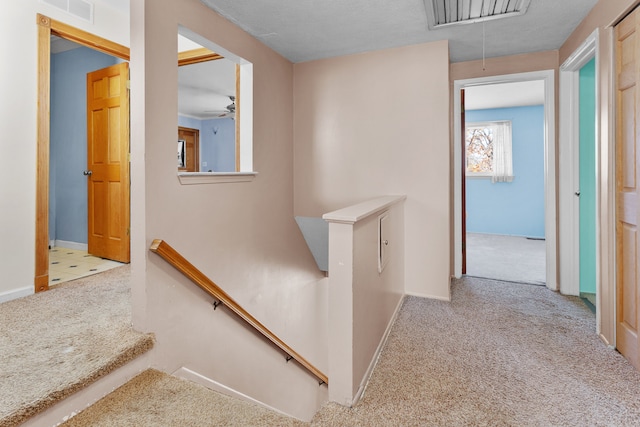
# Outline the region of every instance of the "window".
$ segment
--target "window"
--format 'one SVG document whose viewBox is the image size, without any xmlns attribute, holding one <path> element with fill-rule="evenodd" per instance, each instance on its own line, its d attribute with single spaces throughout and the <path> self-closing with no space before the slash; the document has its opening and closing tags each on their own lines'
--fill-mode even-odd
<svg viewBox="0 0 640 427">
<path fill-rule="evenodd" d="M 486 177 L 491 178 L 492 182 L 513 182 L 511 127 L 511 121 L 501 121 L 499 122 L 467 123 L 466 128 L 465 144 L 466 150 L 466 177 Z"/>
</svg>

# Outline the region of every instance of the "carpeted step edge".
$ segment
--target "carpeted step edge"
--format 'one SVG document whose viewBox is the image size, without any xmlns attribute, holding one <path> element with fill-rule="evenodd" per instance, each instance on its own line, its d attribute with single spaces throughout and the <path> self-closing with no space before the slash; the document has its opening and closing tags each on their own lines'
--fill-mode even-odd
<svg viewBox="0 0 640 427">
<path fill-rule="evenodd" d="M 94 370 L 91 374 L 87 375 L 69 383 L 64 387 L 34 401 L 26 403 L 25 406 L 11 413 L 0 421 L 0 427 L 12 427 L 17 426 L 24 422 L 31 417 L 53 406 L 78 391 L 79 391 L 134 359 L 152 349 L 155 341 L 154 334 L 144 334 L 140 333 L 138 338 L 132 345 L 115 355 L 98 369 Z"/>
</svg>

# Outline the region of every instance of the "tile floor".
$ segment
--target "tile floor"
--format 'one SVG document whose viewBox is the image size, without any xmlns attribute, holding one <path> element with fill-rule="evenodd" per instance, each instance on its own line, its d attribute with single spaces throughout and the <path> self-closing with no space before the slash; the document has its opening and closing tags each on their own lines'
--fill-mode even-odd
<svg viewBox="0 0 640 427">
<path fill-rule="evenodd" d="M 65 248 L 61 247 L 55 247 L 49 250 L 49 285 L 54 285 L 87 276 L 95 274 L 123 265 L 122 263 L 100 258 L 89 254 L 85 251 Z"/>
</svg>

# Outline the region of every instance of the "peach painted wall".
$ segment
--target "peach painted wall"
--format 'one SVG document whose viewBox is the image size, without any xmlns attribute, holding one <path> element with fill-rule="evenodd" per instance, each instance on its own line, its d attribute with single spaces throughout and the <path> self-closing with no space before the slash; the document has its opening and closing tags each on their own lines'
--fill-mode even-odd
<svg viewBox="0 0 640 427">
<path fill-rule="evenodd" d="M 486 59 L 484 66 L 482 60 L 469 61 L 450 64 L 450 77 L 451 81 L 467 79 L 528 72 L 547 70 L 557 70 L 558 66 L 558 51 L 545 51 L 541 52 L 500 57 L 490 58 Z"/>
<path fill-rule="evenodd" d="M 405 291 L 412 294 L 443 299 L 449 299 L 449 226 L 450 222 L 449 189 L 450 172 L 449 139 L 448 42 L 444 41 L 309 62 L 294 64 L 294 174 L 295 214 L 303 216 L 316 216 L 372 198 L 389 194 L 407 194 L 405 206 Z"/>
<path fill-rule="evenodd" d="M 147 249 L 154 238 L 164 239 L 213 280 L 266 326 L 322 371 L 327 371 L 327 299 L 326 280 L 317 267 L 293 218 L 293 167 L 292 125 L 293 65 L 206 7 L 199 0 L 132 0 L 131 67 L 132 75 L 132 253 L 134 276 L 133 302 L 135 327 L 155 332 L 157 341 L 154 364 L 167 373 L 185 367 L 289 414 L 303 419 L 310 417 L 327 397 L 327 388 L 293 362 L 285 363 L 285 355 L 246 327 L 224 309 L 213 310 L 212 300 Z M 223 184 L 181 185 L 176 175 L 175 150 L 177 131 L 177 32 L 179 23 L 254 64 L 254 169 L 259 173 L 253 182 Z"/>
<path fill-rule="evenodd" d="M 640 3 L 638 0 L 600 0 L 596 4 L 585 18 L 567 39 L 560 49 L 560 63 L 564 62 L 596 28 L 604 29 L 612 25 L 626 13 L 632 10 L 634 6 Z"/>
</svg>

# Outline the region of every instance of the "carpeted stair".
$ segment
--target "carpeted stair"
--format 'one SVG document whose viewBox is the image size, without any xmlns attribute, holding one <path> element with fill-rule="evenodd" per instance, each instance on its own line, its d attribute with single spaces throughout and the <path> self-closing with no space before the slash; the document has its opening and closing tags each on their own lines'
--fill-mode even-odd
<svg viewBox="0 0 640 427">
<path fill-rule="evenodd" d="M 50 291 L 7 302 L 0 305 L 0 426 L 16 426 L 52 406 L 151 349 L 153 345 L 153 336 L 136 332 L 131 328 L 129 266 L 123 266 L 104 273 L 59 285 Z"/>
<path fill-rule="evenodd" d="M 189 427 L 216 426 L 250 426 L 254 427 L 287 426 L 302 426 L 307 424 L 257 405 L 221 394 L 187 380 L 177 378 L 151 369 L 142 373 L 95 404 L 63 424 L 64 427 L 172 426 Z"/>
</svg>

